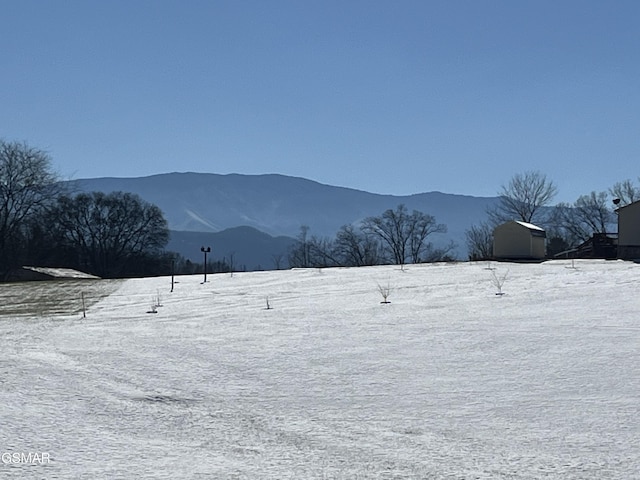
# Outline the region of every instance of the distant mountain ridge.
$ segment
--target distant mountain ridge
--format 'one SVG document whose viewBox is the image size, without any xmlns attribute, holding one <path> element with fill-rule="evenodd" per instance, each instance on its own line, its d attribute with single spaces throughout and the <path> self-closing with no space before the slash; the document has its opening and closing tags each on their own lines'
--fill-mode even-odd
<svg viewBox="0 0 640 480">
<path fill-rule="evenodd" d="M 203 246 L 212 248 L 209 259 L 224 261 L 236 270 L 269 270 L 287 267 L 286 255 L 288 250 L 295 242 L 294 237 L 280 236 L 275 237 L 248 226 L 229 228 L 219 232 L 171 231 L 167 250 L 179 253 L 184 257 L 198 263 L 203 263 L 203 254 L 200 249 Z"/>
<path fill-rule="evenodd" d="M 73 180 L 66 183 L 75 191 L 123 191 L 135 193 L 162 209 L 172 231 L 217 232 L 234 227 L 249 226 L 273 236 L 296 237 L 302 224 L 309 226 L 311 235 L 333 237 L 342 225 L 355 223 L 404 203 L 409 210 L 416 209 L 434 216 L 438 222 L 447 225 L 449 233 L 432 237 L 435 243 L 445 243 L 453 239 L 459 246 L 458 253 L 461 258 L 465 258 L 464 230 L 486 218 L 486 208 L 498 202 L 496 197 L 479 197 L 431 192 L 405 196 L 383 195 L 342 187 L 326 185 L 307 179 L 276 174 L 253 175 L 197 173 L 170 173 L 134 178 L 114 178 L 110 177 Z"/>
</svg>

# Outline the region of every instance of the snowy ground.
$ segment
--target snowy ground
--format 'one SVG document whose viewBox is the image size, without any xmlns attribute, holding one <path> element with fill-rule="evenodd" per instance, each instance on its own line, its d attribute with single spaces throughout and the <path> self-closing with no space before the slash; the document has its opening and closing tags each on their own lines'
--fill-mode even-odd
<svg viewBox="0 0 640 480">
<path fill-rule="evenodd" d="M 31 465 L 0 462 L 0 478 L 95 479 L 103 478 L 340 479 L 640 479 L 640 265 L 615 261 L 555 262 L 539 264 L 492 264 L 498 277 L 509 272 L 499 297 L 486 263 L 410 266 L 404 271 L 392 266 L 351 269 L 301 270 L 214 275 L 203 285 L 201 276 L 180 277 L 172 294 L 168 277 L 92 284 L 86 320 L 78 310 L 77 294 L 50 283 L 49 296 L 67 299 L 59 309 L 37 309 L 35 314 L 14 305 L 21 298 L 14 285 L 0 285 L 0 412 L 0 453 L 47 452 L 51 462 Z M 26 305 L 45 284 L 21 284 Z M 391 287 L 390 304 L 382 304 L 378 285 Z M 159 296 L 161 305 L 156 314 L 146 313 Z"/>
</svg>

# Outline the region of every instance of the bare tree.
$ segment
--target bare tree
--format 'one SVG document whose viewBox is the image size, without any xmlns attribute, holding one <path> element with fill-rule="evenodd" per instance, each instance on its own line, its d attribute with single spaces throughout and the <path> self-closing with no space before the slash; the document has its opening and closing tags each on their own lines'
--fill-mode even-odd
<svg viewBox="0 0 640 480">
<path fill-rule="evenodd" d="M 391 302 L 387 300 L 392 290 L 392 288 L 388 280 L 387 283 L 382 285 L 381 284 L 377 284 L 379 293 L 382 295 L 383 299 L 384 300 L 379 303 L 383 304 L 387 304 L 391 303 Z"/>
<path fill-rule="evenodd" d="M 434 262 L 447 262 L 456 260 L 456 256 L 454 252 L 458 245 L 454 241 L 450 241 L 448 244 L 441 246 L 435 246 L 431 243 L 427 243 L 420 258 L 420 261 L 429 263 Z"/>
<path fill-rule="evenodd" d="M 336 254 L 340 259 L 340 264 L 344 266 L 363 266 L 379 264 L 381 260 L 381 255 L 379 242 L 371 235 L 366 234 L 360 230 L 351 225 L 345 225 L 340 228 L 336 235 L 335 246 Z"/>
<path fill-rule="evenodd" d="M 229 260 L 227 263 L 229 267 L 229 270 L 232 276 L 235 271 L 236 267 L 235 262 L 235 252 L 231 252 L 228 254 Z M 225 258 L 223 258 L 223 262 L 225 262 Z"/>
<path fill-rule="evenodd" d="M 52 203 L 62 190 L 57 177 L 51 170 L 51 161 L 49 156 L 43 151 L 30 147 L 24 143 L 0 141 L 0 273 L 5 272 L 20 261 L 25 237 L 25 229 L 28 221 L 32 220 L 35 216 L 41 214 L 46 206 Z"/>
<path fill-rule="evenodd" d="M 444 257 L 455 248 L 455 244 L 450 243 L 448 248 L 446 247 L 439 249 L 434 248 L 432 244 L 426 242 L 427 238 L 434 233 L 446 233 L 447 229 L 446 225 L 436 223 L 435 217 L 418 211 L 414 210 L 409 218 L 409 245 L 412 264 L 427 260 L 423 255 L 428 252 L 429 256 L 428 261 L 438 261 Z"/>
<path fill-rule="evenodd" d="M 562 202 L 556 205 L 553 210 L 550 219 L 550 223 L 552 227 L 549 231 L 549 238 L 554 237 L 561 238 L 567 248 L 576 246 L 591 236 L 591 234 L 587 227 L 577 218 L 573 209 L 573 204 Z"/>
<path fill-rule="evenodd" d="M 309 237 L 309 226 L 302 225 L 296 242 L 289 250 L 288 261 L 290 266 L 294 268 L 324 267 L 335 266 L 339 264 L 335 257 L 333 241 L 327 238 L 321 238 L 314 236 Z"/>
<path fill-rule="evenodd" d="M 605 192 L 598 192 L 593 191 L 588 195 L 583 195 L 578 198 L 574 204 L 574 208 L 576 215 L 591 231 L 591 233 L 606 233 L 611 231 L 612 227 L 615 222 L 615 218 L 608 201 L 608 194 Z"/>
<path fill-rule="evenodd" d="M 390 209 L 385 211 L 380 217 L 369 217 L 363 221 L 363 230 L 368 233 L 379 237 L 389 250 L 394 264 L 404 265 L 407 258 L 407 244 L 409 240 L 407 232 L 408 212 L 404 205 L 400 205 L 394 210 Z"/>
<path fill-rule="evenodd" d="M 119 192 L 108 194 L 98 192 L 77 194 L 75 197 L 61 196 L 49 214 L 55 240 L 67 246 L 68 250 L 76 254 L 75 263 L 95 274 L 107 277 L 126 275 L 135 268 L 135 262 L 141 262 L 147 256 L 161 253 L 169 238 L 167 223 L 159 208 L 143 200 L 135 194 Z"/>
<path fill-rule="evenodd" d="M 579 240 L 571 234 L 557 222 L 557 212 L 562 210 L 564 204 L 560 204 L 555 207 L 551 215 L 551 219 L 549 225 L 546 229 L 547 237 L 546 245 L 547 257 L 552 258 L 556 255 L 571 249 L 583 241 Z"/>
<path fill-rule="evenodd" d="M 303 224 L 300 228 L 300 232 L 296 239 L 296 243 L 290 247 L 288 254 L 288 263 L 293 268 L 304 268 L 311 267 L 311 248 L 308 237 L 309 227 Z"/>
<path fill-rule="evenodd" d="M 420 261 L 420 256 L 424 251 L 426 238 L 433 233 L 446 233 L 446 226 L 442 224 L 437 224 L 434 217 L 415 210 L 409 215 L 406 206 L 401 204 L 394 210 L 386 210 L 380 217 L 370 217 L 364 220 L 362 228 L 364 232 L 377 236 L 388 249 L 395 264 L 404 265 L 409 258 L 414 262 Z"/>
<path fill-rule="evenodd" d="M 498 276 L 494 270 L 491 271 L 492 276 L 491 280 L 492 284 L 496 287 L 497 290 L 496 295 L 502 296 L 504 293 L 502 292 L 502 288 L 505 282 L 509 272 L 508 269 L 502 276 Z"/>
<path fill-rule="evenodd" d="M 493 229 L 490 224 L 486 222 L 483 222 L 478 225 L 474 225 L 465 231 L 465 235 L 469 258 L 471 260 L 485 260 L 493 257 Z"/>
<path fill-rule="evenodd" d="M 311 257 L 311 266 L 321 268 L 341 265 L 336 256 L 334 241 L 332 239 L 325 237 L 320 237 L 312 236 L 309 242 Z"/>
<path fill-rule="evenodd" d="M 522 174 L 515 174 L 507 185 L 503 185 L 499 193 L 500 203 L 492 210 L 488 212 L 491 221 L 496 224 L 512 220 L 518 220 L 530 223 L 536 222 L 541 223 L 545 220 L 541 214 L 542 208 L 550 204 L 557 192 L 556 186 L 542 173 L 538 171 L 528 171 Z"/>
<path fill-rule="evenodd" d="M 282 253 L 276 253 L 278 254 L 274 254 L 271 256 L 275 269 L 279 271 L 282 267 L 284 256 Z"/>
<path fill-rule="evenodd" d="M 640 200 L 640 187 L 635 186 L 631 180 L 628 179 L 622 182 L 617 182 L 614 186 L 610 188 L 609 192 L 613 198 L 621 199 L 620 200 L 619 206 L 623 206 L 634 202 Z M 640 181 L 640 177 L 638 180 Z"/>
<path fill-rule="evenodd" d="M 588 195 L 581 195 L 573 204 L 561 203 L 556 206 L 553 213 L 553 229 L 556 235 L 561 237 L 568 245 L 574 246 L 586 240 L 595 234 L 611 232 L 614 228 L 615 222 L 615 217 L 609 204 L 607 192 L 592 192 Z"/>
</svg>

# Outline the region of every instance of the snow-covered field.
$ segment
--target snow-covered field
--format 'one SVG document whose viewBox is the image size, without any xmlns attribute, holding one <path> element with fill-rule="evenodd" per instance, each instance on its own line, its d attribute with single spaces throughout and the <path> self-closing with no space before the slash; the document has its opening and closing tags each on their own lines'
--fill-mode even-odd
<svg viewBox="0 0 640 480">
<path fill-rule="evenodd" d="M 204 285 L 201 276 L 181 277 L 170 294 L 170 278 L 136 279 L 107 284 L 89 283 L 87 318 L 83 319 L 76 298 L 56 282 L 48 296 L 66 298 L 65 308 L 30 311 L 15 307 L 22 297 L 28 304 L 46 284 L 28 284 L 0 286 L 0 405 L 0 478 L 95 479 L 162 478 L 285 479 L 639 479 L 640 472 L 640 264 L 614 261 L 555 262 L 539 264 L 491 264 L 498 278 L 508 272 L 501 296 L 497 295 L 487 263 L 412 265 L 402 271 L 396 266 L 345 269 L 301 270 L 210 275 Z M 47 453 L 50 462 L 13 463 L 7 453 Z M 382 304 L 378 286 L 390 286 L 389 304 Z M 156 314 L 147 313 L 160 296 Z"/>
</svg>

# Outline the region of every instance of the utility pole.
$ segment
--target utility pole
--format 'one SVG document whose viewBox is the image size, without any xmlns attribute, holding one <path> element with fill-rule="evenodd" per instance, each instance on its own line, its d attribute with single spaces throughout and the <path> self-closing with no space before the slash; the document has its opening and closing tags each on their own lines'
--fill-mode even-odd
<svg viewBox="0 0 640 480">
<path fill-rule="evenodd" d="M 211 248 L 202 246 L 200 251 L 204 253 L 204 279 L 203 283 L 207 283 L 207 254 L 211 252 Z"/>
</svg>

